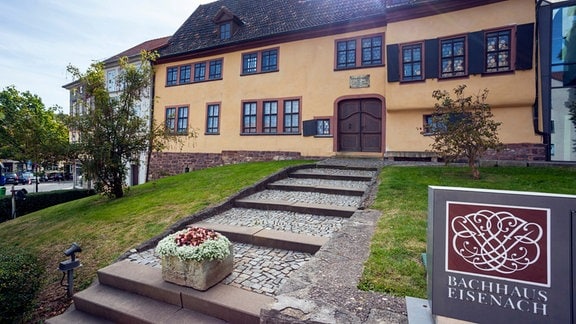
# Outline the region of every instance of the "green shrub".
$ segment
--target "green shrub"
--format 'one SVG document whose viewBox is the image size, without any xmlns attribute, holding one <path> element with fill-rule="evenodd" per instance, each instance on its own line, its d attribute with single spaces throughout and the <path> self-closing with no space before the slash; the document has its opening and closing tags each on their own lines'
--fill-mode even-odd
<svg viewBox="0 0 576 324">
<path fill-rule="evenodd" d="M 33 310 L 36 304 L 36 299 L 41 287 L 41 278 L 44 270 L 43 266 L 34 254 L 19 248 L 0 246 L 0 323 L 9 323 L 20 322 L 29 312 Z"/>
<path fill-rule="evenodd" d="M 24 201 L 20 200 L 16 201 L 16 215 L 17 217 L 62 203 L 90 196 L 96 193 L 93 189 L 78 189 L 76 190 L 62 190 L 34 193 L 28 193 Z M 0 197 L 0 222 L 11 219 L 11 212 L 12 208 L 11 201 L 11 196 L 8 195 L 4 197 Z"/>
</svg>

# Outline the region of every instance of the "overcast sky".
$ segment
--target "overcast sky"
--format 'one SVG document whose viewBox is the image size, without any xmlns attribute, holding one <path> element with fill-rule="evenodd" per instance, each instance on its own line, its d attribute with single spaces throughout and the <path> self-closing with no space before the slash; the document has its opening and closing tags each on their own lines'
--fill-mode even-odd
<svg viewBox="0 0 576 324">
<path fill-rule="evenodd" d="M 70 63 L 84 71 L 94 61 L 101 61 L 148 40 L 171 35 L 176 31 L 200 4 L 208 3 L 216 0 L 0 0 L 0 91 L 13 84 L 21 92 L 28 91 L 41 97 L 45 107 L 60 105 L 67 114 L 69 110 L 68 91 L 61 87 L 73 80 L 66 70 L 66 66 Z"/>
</svg>

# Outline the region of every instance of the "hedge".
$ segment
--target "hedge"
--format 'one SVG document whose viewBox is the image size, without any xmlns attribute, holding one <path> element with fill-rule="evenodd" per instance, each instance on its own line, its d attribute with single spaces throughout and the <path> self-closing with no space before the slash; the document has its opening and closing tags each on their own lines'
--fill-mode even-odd
<svg viewBox="0 0 576 324">
<path fill-rule="evenodd" d="M 74 190 L 59 190 L 46 192 L 32 193 L 27 193 L 25 200 L 16 200 L 16 216 L 18 217 L 49 207 L 62 203 L 75 200 L 93 195 L 96 192 L 92 189 L 76 189 Z M 12 199 L 11 195 L 7 195 L 4 197 L 0 198 L 0 222 L 1 222 L 11 219 L 12 205 Z"/>
<path fill-rule="evenodd" d="M 41 288 L 44 266 L 34 254 L 21 248 L 4 246 L 0 246 L 0 323 L 20 323 L 25 322 L 26 317 L 35 307 L 38 294 Z"/>
</svg>

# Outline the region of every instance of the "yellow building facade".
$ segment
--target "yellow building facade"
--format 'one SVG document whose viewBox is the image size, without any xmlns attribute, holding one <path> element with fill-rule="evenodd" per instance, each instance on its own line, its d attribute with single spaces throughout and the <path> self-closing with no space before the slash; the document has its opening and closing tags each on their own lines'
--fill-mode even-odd
<svg viewBox="0 0 576 324">
<path fill-rule="evenodd" d="M 495 1 L 435 1 L 406 6 L 407 1 L 389 1 L 371 0 L 360 3 L 334 0 L 267 2 L 262 6 L 276 6 L 276 14 L 268 15 L 254 12 L 254 8 L 244 8 L 238 1 L 222 0 L 200 6 L 174 35 L 156 63 L 154 118 L 183 140 L 181 145 L 173 145 L 163 152 L 153 154 L 150 165 L 151 178 L 206 166 L 250 160 L 293 158 L 323 158 L 335 156 L 356 156 L 398 159 L 429 159 L 431 138 L 421 133 L 434 106 L 433 90 L 450 90 L 461 84 L 467 84 L 467 95 L 489 89 L 488 100 L 497 121 L 501 122 L 500 139 L 517 153 L 522 150 L 521 156 L 507 156 L 503 158 L 543 159 L 542 140 L 533 127 L 536 76 L 533 40 L 535 19 L 534 4 L 523 0 Z M 493 36 L 510 48 L 495 51 L 493 56 L 488 48 Z M 488 68 L 490 57 L 501 57 L 495 71 Z M 475 39 L 481 39 L 482 53 L 473 54 Z M 445 74 L 442 68 L 456 69 L 457 64 L 462 71 Z M 448 46 L 454 51 L 447 56 L 441 51 Z M 459 57 L 455 51 L 461 44 L 464 51 Z M 472 67 L 473 60 L 481 61 L 480 66 Z M 185 136 L 195 132 L 198 137 Z"/>
</svg>

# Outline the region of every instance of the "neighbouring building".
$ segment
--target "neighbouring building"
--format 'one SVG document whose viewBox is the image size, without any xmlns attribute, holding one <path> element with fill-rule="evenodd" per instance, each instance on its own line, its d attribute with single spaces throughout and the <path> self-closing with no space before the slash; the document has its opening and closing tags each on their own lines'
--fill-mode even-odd
<svg viewBox="0 0 576 324">
<path fill-rule="evenodd" d="M 576 161 L 576 1 L 546 1 L 538 0 L 538 10 L 537 23 L 540 28 L 538 47 L 539 59 L 538 63 L 540 80 L 539 81 L 541 100 L 541 111 L 543 123 L 542 130 L 544 141 L 548 146 L 548 159 L 555 161 Z"/>
<path fill-rule="evenodd" d="M 112 97 L 120 95 L 121 86 L 117 81 L 117 77 L 121 72 L 121 68 L 119 62 L 120 58 L 127 57 L 129 63 L 137 65 L 141 64 L 141 50 L 154 51 L 166 45 L 170 37 L 163 37 L 144 42 L 109 58 L 103 61 L 106 86 L 108 91 Z M 147 181 L 149 152 L 141 152 L 139 157 L 133 162 L 127 164 L 128 174 L 127 172 L 126 184 L 130 186 L 138 185 Z M 86 114 L 86 106 L 82 101 L 83 88 L 81 82 L 75 81 L 63 86 L 66 89 L 70 91 L 70 115 Z M 151 84 L 149 88 L 144 91 L 139 102 L 137 102 L 134 108 L 139 116 L 151 122 L 153 102 L 153 85 Z M 74 181 L 80 185 L 78 180 L 81 174 L 81 165 L 75 164 L 73 168 Z M 70 142 L 77 141 L 78 135 L 74 130 L 70 130 Z"/>
</svg>

